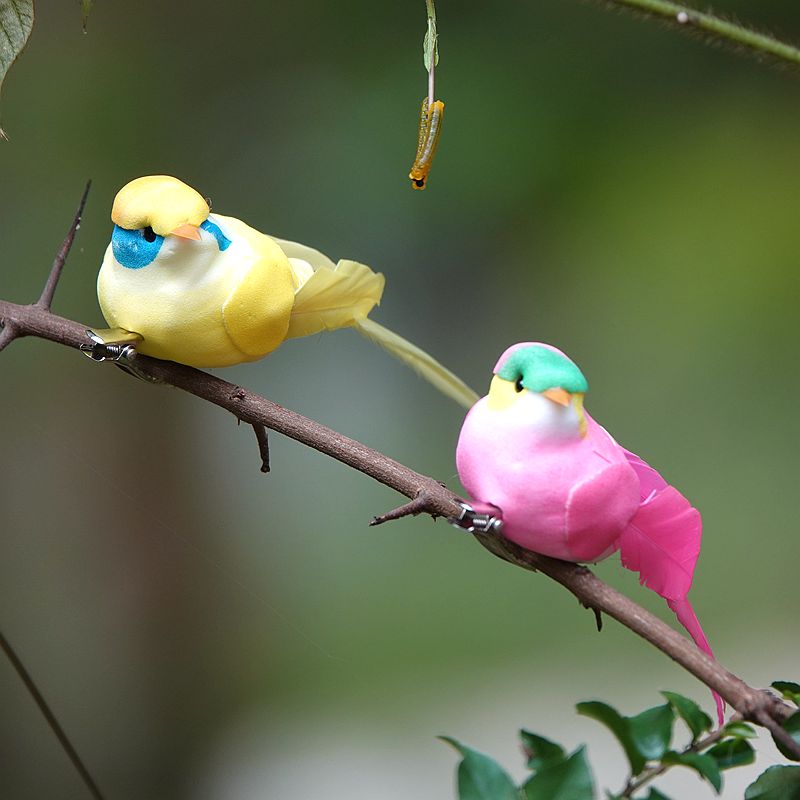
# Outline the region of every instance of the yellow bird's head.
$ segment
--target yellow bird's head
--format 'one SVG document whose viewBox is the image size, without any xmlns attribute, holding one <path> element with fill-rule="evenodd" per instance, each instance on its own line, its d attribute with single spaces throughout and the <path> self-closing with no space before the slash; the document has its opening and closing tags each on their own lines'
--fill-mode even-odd
<svg viewBox="0 0 800 800">
<path fill-rule="evenodd" d="M 277 347 L 285 339 L 294 302 L 296 285 L 290 262 L 277 242 L 237 219 L 210 213 L 209 203 L 197 191 L 174 177 L 162 175 L 138 178 L 125 185 L 116 196 L 111 213 L 114 227 L 98 277 L 98 300 L 109 326 L 138 334 L 144 340 L 136 347 L 141 353 L 194 366 L 223 366 L 259 358 Z"/>
<path fill-rule="evenodd" d="M 210 210 L 208 203 L 197 191 L 178 179 L 167 175 L 139 177 L 125 185 L 116 195 L 112 209 L 112 222 L 126 230 L 150 229 L 160 236 L 176 235 L 185 238 L 201 240 L 199 228 L 208 217 Z"/>
</svg>

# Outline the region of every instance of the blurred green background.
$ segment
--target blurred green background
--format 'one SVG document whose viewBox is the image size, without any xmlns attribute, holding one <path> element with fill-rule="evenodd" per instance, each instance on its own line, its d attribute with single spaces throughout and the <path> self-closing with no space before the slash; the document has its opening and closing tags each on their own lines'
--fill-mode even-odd
<svg viewBox="0 0 800 800">
<path fill-rule="evenodd" d="M 427 80 L 421 64 L 424 2 L 114 3 L 99 0 L 83 35 L 77 2 L 41 3 L 31 42 L 5 82 L 0 109 L 11 142 L 0 144 L 0 231 L 4 253 L 0 297 L 22 303 L 36 298 L 87 178 L 95 179 L 87 212 L 54 305 L 56 313 L 100 325 L 93 282 L 110 234 L 109 208 L 115 192 L 134 176 L 164 172 L 181 177 L 212 198 L 215 210 L 240 217 L 262 230 L 370 264 L 388 275 L 386 298 L 373 317 L 423 346 L 481 391 L 501 350 L 517 340 L 543 340 L 560 346 L 581 365 L 592 386 L 587 407 L 621 442 L 658 466 L 703 512 L 706 536 L 691 598 L 721 661 L 755 686 L 800 675 L 796 614 L 797 347 L 800 78 L 577 0 L 498 4 L 438 0 L 441 58 L 437 93 L 447 102 L 446 126 L 427 191 L 413 193 L 406 178 L 416 142 L 416 115 Z M 509 567 L 445 524 L 417 518 L 370 530 L 369 518 L 398 504 L 398 495 L 292 441 L 272 435 L 273 473 L 261 475 L 253 433 L 219 410 L 168 388 L 154 388 L 44 341 L 23 339 L 0 355 L 0 597 L 2 630 L 14 644 L 110 799 L 451 798 L 455 755 L 433 736 L 445 732 L 490 752 L 520 773 L 515 731 L 523 725 L 574 746 L 586 740 L 604 786 L 622 785 L 624 758 L 597 724 L 574 716 L 574 702 L 599 697 L 630 713 L 659 702 L 659 688 L 681 691 L 712 707 L 708 692 L 655 650 L 610 621 L 598 636 L 592 616 L 548 579 Z M 220 373 L 457 487 L 453 452 L 463 413 L 407 370 L 350 331 L 287 343 L 264 361 Z M 87 797 L 84 789 L 8 665 L 0 662 L 0 793 L 5 800 Z M 725 10 L 800 42 L 800 12 L 795 1 L 724 2 Z M 598 567 L 601 576 L 668 620 L 672 614 L 613 558 Z M 696 777 L 687 773 L 664 783 L 687 796 L 707 796 Z M 731 774 L 724 797 L 739 797 L 753 770 Z M 780 759 L 767 742 L 760 768 Z"/>
</svg>

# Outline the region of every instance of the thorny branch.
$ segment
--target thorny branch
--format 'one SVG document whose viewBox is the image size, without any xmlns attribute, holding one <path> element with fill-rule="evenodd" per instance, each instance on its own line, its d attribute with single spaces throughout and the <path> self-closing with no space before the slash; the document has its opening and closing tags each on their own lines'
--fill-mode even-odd
<svg viewBox="0 0 800 800">
<path fill-rule="evenodd" d="M 269 429 L 291 438 L 355 469 L 406 496 L 412 502 L 372 520 L 375 524 L 411 514 L 425 513 L 432 517 L 458 518 L 462 511 L 462 499 L 442 484 L 367 446 L 252 392 L 194 368 L 137 354 L 133 359 L 137 374 L 156 383 L 170 385 L 229 411 L 243 423 L 253 426 L 258 436 L 260 429 Z M 800 747 L 780 724 L 792 714 L 793 709 L 772 693 L 751 687 L 660 619 L 599 579 L 586 567 L 530 552 L 496 534 L 474 533 L 478 542 L 491 553 L 517 567 L 547 575 L 573 593 L 583 605 L 597 613 L 604 612 L 656 647 L 717 693 L 746 720 L 766 728 L 800 759 Z M 18 337 L 32 336 L 77 349 L 87 343 L 87 325 L 55 315 L 40 304 L 19 305 L 0 299 L 0 349 Z M 56 259 L 50 279 L 54 292 L 61 269 Z M 259 437 L 262 460 L 264 451 Z"/>
</svg>

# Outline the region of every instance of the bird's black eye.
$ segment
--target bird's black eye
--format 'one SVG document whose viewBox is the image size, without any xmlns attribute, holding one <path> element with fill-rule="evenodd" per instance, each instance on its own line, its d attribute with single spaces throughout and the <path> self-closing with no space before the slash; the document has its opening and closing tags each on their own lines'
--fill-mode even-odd
<svg viewBox="0 0 800 800">
<path fill-rule="evenodd" d="M 152 227 L 148 226 L 143 229 L 143 233 L 144 239 L 148 242 L 154 242 L 157 236 Z"/>
<path fill-rule="evenodd" d="M 522 380 L 522 376 L 521 376 L 516 379 L 515 386 L 515 391 L 518 393 L 522 392 L 524 388 L 523 385 Z"/>
</svg>

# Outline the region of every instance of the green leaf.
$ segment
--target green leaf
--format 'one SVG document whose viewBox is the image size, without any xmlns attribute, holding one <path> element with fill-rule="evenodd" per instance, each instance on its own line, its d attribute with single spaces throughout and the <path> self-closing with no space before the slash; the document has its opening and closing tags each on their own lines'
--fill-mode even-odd
<svg viewBox="0 0 800 800">
<path fill-rule="evenodd" d="M 705 752 L 715 759 L 720 770 L 723 770 L 752 763 L 755 761 L 755 756 L 752 746 L 743 738 L 735 738 L 722 741 Z"/>
<path fill-rule="evenodd" d="M 88 19 L 94 3 L 94 0 L 81 0 L 82 24 L 84 32 L 86 32 L 86 27 Z"/>
<path fill-rule="evenodd" d="M 695 741 L 702 733 L 711 729 L 713 723 L 710 717 L 701 709 L 697 703 L 692 700 L 674 692 L 662 691 L 661 693 L 669 702 L 673 708 L 684 721 L 690 729 L 692 736 L 692 741 Z"/>
<path fill-rule="evenodd" d="M 522 788 L 523 797 L 527 800 L 594 800 L 594 789 L 592 775 L 585 754 L 585 747 L 582 746 L 567 759 L 544 767 L 527 781 Z"/>
<path fill-rule="evenodd" d="M 784 698 L 800 706 L 800 684 L 788 681 L 775 681 L 771 683 L 771 687 L 781 693 Z"/>
<path fill-rule="evenodd" d="M 576 706 L 578 713 L 600 722 L 610 729 L 623 748 L 628 758 L 633 775 L 638 775 L 644 768 L 646 761 L 645 757 L 639 750 L 631 735 L 630 727 L 628 719 L 622 716 L 612 707 L 600 701 L 579 702 Z"/>
<path fill-rule="evenodd" d="M 640 753 L 648 760 L 659 760 L 669 748 L 675 716 L 672 705 L 668 703 L 661 706 L 654 707 L 628 719 L 631 736 L 635 745 Z"/>
<path fill-rule="evenodd" d="M 525 753 L 528 758 L 527 767 L 535 771 L 552 764 L 566 760 L 565 751 L 559 744 L 525 730 L 520 730 L 520 736 Z"/>
<path fill-rule="evenodd" d="M 757 738 L 758 734 L 752 726 L 747 723 L 740 721 L 733 721 L 726 724 L 724 730 L 727 735 L 743 738 Z"/>
<path fill-rule="evenodd" d="M 1 86 L 8 70 L 24 47 L 31 33 L 34 17 L 33 0 L 0 0 L 0 84 Z"/>
<path fill-rule="evenodd" d="M 772 766 L 760 775 L 758 779 L 747 788 L 743 800 L 800 800 L 800 767 L 794 766 Z"/>
<path fill-rule="evenodd" d="M 518 800 L 519 796 L 514 782 L 502 767 L 488 755 L 472 749 L 449 737 L 441 736 L 440 739 L 454 747 L 462 756 L 457 771 L 458 800 Z"/>
<path fill-rule="evenodd" d="M 797 744 L 800 745 L 800 711 L 797 711 L 783 722 L 782 726 L 792 737 Z M 794 761 L 800 761 L 798 757 L 787 749 L 784 744 L 777 740 L 773 734 L 773 740 L 780 751 L 787 759 Z"/>
<path fill-rule="evenodd" d="M 426 71 L 430 71 L 432 65 L 438 65 L 439 58 L 438 53 L 438 37 L 435 19 L 429 17 L 427 29 L 423 42 L 423 60 Z"/>
<path fill-rule="evenodd" d="M 770 684 L 772 688 L 774 688 L 779 691 L 782 692 L 786 690 L 790 691 L 794 693 L 800 694 L 800 684 L 790 681 L 775 681 Z"/>
<path fill-rule="evenodd" d="M 719 768 L 715 759 L 709 755 L 704 753 L 686 752 L 681 753 L 669 752 L 662 758 L 662 763 L 672 765 L 684 766 L 693 769 L 713 786 L 718 794 L 722 784 L 722 779 Z"/>
</svg>

